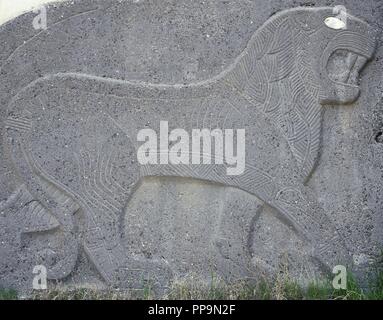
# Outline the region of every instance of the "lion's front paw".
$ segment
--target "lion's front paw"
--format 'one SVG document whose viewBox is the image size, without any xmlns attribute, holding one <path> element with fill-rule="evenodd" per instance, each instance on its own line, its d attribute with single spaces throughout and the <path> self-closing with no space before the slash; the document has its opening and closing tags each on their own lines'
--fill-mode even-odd
<svg viewBox="0 0 383 320">
<path fill-rule="evenodd" d="M 331 272 L 335 266 L 340 265 L 348 266 L 352 264 L 352 260 L 348 250 L 344 244 L 340 237 L 335 237 L 328 242 L 317 245 L 315 249 L 314 248 L 314 253 L 315 257 L 319 259 L 326 267 Z"/>
</svg>

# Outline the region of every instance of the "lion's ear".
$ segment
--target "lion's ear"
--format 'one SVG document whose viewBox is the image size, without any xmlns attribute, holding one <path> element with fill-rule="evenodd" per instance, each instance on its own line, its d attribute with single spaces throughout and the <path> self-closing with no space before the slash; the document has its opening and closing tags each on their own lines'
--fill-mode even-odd
<svg viewBox="0 0 383 320">
<path fill-rule="evenodd" d="M 273 39 L 273 35 L 274 31 L 277 26 L 273 23 L 271 23 L 264 26 L 257 30 L 253 37 L 250 41 L 247 50 L 258 60 L 262 59 L 267 52 L 268 52 L 271 45 L 272 45 Z"/>
<path fill-rule="evenodd" d="M 231 84 L 237 89 L 242 92 L 246 92 L 254 103 L 262 106 L 270 93 L 269 83 L 277 81 L 284 78 L 290 74 L 294 66 L 294 50 L 292 26 L 288 18 L 281 18 L 273 19 L 255 33 L 248 46 L 237 65 L 235 69 L 228 74 L 228 78 Z"/>
<path fill-rule="evenodd" d="M 294 61 L 295 57 L 293 27 L 289 19 L 286 18 L 277 26 L 273 38 L 272 43 L 267 53 L 264 58 L 267 70 L 268 78 L 269 82 L 273 82 L 278 81 L 288 76 L 292 71 L 294 67 Z"/>
<path fill-rule="evenodd" d="M 304 10 L 306 11 L 297 11 L 292 17 L 292 22 L 298 30 L 299 30 L 303 31 L 307 33 L 311 33 L 316 31 L 323 25 L 324 21 L 324 20 L 319 11 L 315 11 L 309 10 L 311 11 Z"/>
</svg>

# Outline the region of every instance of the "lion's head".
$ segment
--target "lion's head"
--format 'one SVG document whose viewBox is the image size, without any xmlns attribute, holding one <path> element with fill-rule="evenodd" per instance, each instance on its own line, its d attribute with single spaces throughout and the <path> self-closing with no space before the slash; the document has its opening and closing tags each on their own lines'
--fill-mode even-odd
<svg viewBox="0 0 383 320">
<path fill-rule="evenodd" d="M 244 52 L 229 71 L 227 78 L 230 85 L 244 96 L 258 109 L 263 111 L 274 125 L 279 128 L 286 139 L 301 171 L 303 180 L 307 180 L 317 161 L 320 147 L 321 124 L 323 104 L 342 104 L 354 102 L 360 94 L 358 80 L 359 72 L 372 56 L 375 49 L 375 34 L 373 29 L 366 23 L 350 15 L 330 7 L 322 8 L 297 8 L 283 11 L 273 16 L 255 33 Z"/>
<path fill-rule="evenodd" d="M 318 86 L 318 99 L 321 104 L 341 104 L 352 103 L 359 97 L 360 91 L 358 83 L 359 74 L 366 62 L 372 58 L 375 48 L 376 35 L 373 29 L 365 22 L 345 12 L 345 8 L 338 8 L 327 7 L 314 9 L 302 8 L 292 10 L 289 21 L 294 29 L 293 36 L 296 57 L 303 58 L 296 62 L 299 70 L 300 63 L 310 63 L 312 84 Z M 308 71 L 302 66 L 299 71 Z"/>
</svg>

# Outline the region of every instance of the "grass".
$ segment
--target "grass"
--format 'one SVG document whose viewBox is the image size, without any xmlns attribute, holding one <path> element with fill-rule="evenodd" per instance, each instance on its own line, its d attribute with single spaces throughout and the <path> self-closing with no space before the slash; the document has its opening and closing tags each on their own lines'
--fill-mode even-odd
<svg viewBox="0 0 383 320">
<path fill-rule="evenodd" d="M 14 300 L 18 299 L 18 294 L 16 290 L 10 289 L 1 289 L 0 287 L 0 300 Z"/>
<path fill-rule="evenodd" d="M 373 275 L 368 289 L 363 289 L 358 283 L 353 275 L 350 272 L 347 277 L 347 285 L 345 290 L 341 289 L 337 290 L 333 288 L 331 280 L 327 279 L 317 280 L 312 282 L 305 286 L 301 285 L 292 279 L 288 274 L 283 272 L 279 274 L 271 281 L 261 280 L 254 284 L 250 284 L 246 282 L 239 282 L 228 285 L 220 281 L 214 281 L 209 285 L 204 284 L 196 279 L 178 281 L 174 282 L 165 299 L 193 300 L 204 299 L 218 300 L 222 299 L 235 300 L 383 300 L 383 269 Z"/>
<path fill-rule="evenodd" d="M 174 283 L 166 295 L 160 298 L 166 300 L 271 300 L 379 300 L 383 300 L 383 291 L 381 287 L 366 292 L 354 283 L 345 290 L 336 290 L 326 283 L 311 283 L 305 288 L 292 281 L 270 285 L 267 281 L 262 281 L 255 285 L 240 282 L 228 285 L 222 283 L 218 283 L 213 287 L 197 281 L 193 284 L 181 282 Z M 110 290 L 100 290 L 80 288 L 81 289 L 52 289 L 40 291 L 34 291 L 27 299 L 38 300 L 147 300 L 159 298 L 150 289 L 146 289 L 133 291 Z M 18 299 L 17 291 L 4 289 L 0 291 L 0 300 L 13 300 Z"/>
<path fill-rule="evenodd" d="M 343 290 L 335 290 L 332 286 L 330 280 L 314 281 L 303 287 L 296 282 L 289 278 L 288 274 L 279 274 L 272 282 L 265 280 L 261 280 L 254 284 L 249 283 L 245 281 L 239 281 L 230 285 L 226 284 L 215 277 L 212 278 L 209 284 L 195 276 L 191 276 L 186 279 L 174 281 L 172 285 L 166 294 L 159 299 L 168 300 L 199 300 L 203 299 L 212 300 L 324 300 L 383 300 L 383 271 L 376 275 L 375 280 L 368 290 L 362 289 L 351 274 L 348 275 L 347 289 Z M 50 290 L 33 292 L 31 299 L 44 300 L 127 300 L 136 299 L 143 300 L 159 298 L 149 286 L 141 290 L 129 291 L 84 289 L 68 290 L 56 289 Z"/>
<path fill-rule="evenodd" d="M 135 298 L 127 292 L 123 292 L 116 290 L 100 290 L 84 288 L 79 288 L 81 289 L 65 290 L 55 289 L 36 291 L 33 292 L 30 298 L 33 300 L 130 300 Z"/>
<path fill-rule="evenodd" d="M 81 288 L 77 289 L 64 289 L 60 286 L 42 291 L 35 291 L 27 298 L 38 300 L 131 300 L 135 299 L 144 300 L 159 298 L 166 300 L 249 300 L 368 300 L 383 300 L 383 267 L 381 263 L 377 263 L 369 284 L 368 288 L 362 288 L 354 276 L 350 272 L 347 277 L 347 290 L 337 290 L 332 287 L 331 279 L 316 280 L 304 286 L 295 281 L 290 277 L 286 266 L 282 266 L 281 270 L 272 280 L 261 279 L 255 283 L 243 281 L 227 284 L 212 274 L 208 283 L 194 274 L 186 278 L 175 280 L 167 291 L 165 295 L 157 295 L 150 284 L 146 285 L 140 290 L 102 290 Z M 13 289 L 0 289 L 0 300 L 7 300 L 18 299 L 18 293 Z"/>
</svg>

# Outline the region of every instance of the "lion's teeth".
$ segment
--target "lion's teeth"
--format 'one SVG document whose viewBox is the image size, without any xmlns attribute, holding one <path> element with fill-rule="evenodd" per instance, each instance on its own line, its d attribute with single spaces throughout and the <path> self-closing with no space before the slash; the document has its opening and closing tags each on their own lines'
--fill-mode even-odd
<svg viewBox="0 0 383 320">
<path fill-rule="evenodd" d="M 358 76 L 359 72 L 366 62 L 366 58 L 357 54 L 356 53 L 344 50 L 337 50 L 328 61 L 327 70 L 329 78 L 334 81 L 340 83 L 352 85 L 356 85 L 358 81 Z"/>
<path fill-rule="evenodd" d="M 358 82 L 358 78 L 360 70 L 361 70 L 367 61 L 367 60 L 365 57 L 356 55 L 356 59 L 351 68 L 350 67 L 350 72 L 347 81 L 347 83 L 351 84 L 355 84 Z"/>
<path fill-rule="evenodd" d="M 344 69 L 346 70 L 341 73 L 339 73 L 339 78 L 340 82 L 344 83 L 348 83 L 350 76 L 352 70 L 356 61 L 358 56 L 355 54 L 351 52 L 348 52 L 346 57 L 345 58 L 346 68 Z"/>
<path fill-rule="evenodd" d="M 349 52 L 347 59 L 347 62 L 350 69 L 352 69 L 358 57 L 358 55 L 353 53 L 354 52 Z"/>
<path fill-rule="evenodd" d="M 347 56 L 346 62 L 348 67 L 347 70 L 347 74 L 343 80 L 344 83 L 349 83 L 351 74 L 354 67 L 354 65 L 357 60 L 358 56 L 355 54 L 351 52 L 349 52 Z"/>
</svg>

